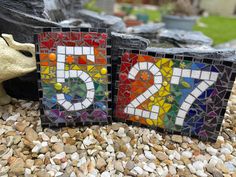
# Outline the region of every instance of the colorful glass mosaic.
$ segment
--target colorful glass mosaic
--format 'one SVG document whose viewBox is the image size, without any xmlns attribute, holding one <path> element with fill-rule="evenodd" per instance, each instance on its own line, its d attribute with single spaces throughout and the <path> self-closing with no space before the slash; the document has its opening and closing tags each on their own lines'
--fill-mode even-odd
<svg viewBox="0 0 236 177">
<path fill-rule="evenodd" d="M 160 54 L 152 52 L 138 51 L 132 51 L 124 50 L 120 59 L 120 64 L 113 67 L 119 67 L 117 77 L 118 81 L 116 87 L 117 97 L 115 101 L 115 110 L 114 115 L 117 120 L 137 125 L 142 125 L 154 129 L 162 130 L 173 133 L 179 133 L 184 135 L 197 137 L 203 140 L 215 141 L 220 130 L 224 115 L 235 77 L 235 64 L 231 61 L 223 61 L 219 59 L 189 57 L 182 55 L 164 54 Z"/>
<path fill-rule="evenodd" d="M 36 42 L 38 65 L 38 70 L 41 78 L 39 83 L 40 87 L 40 99 L 42 107 L 41 110 L 42 126 L 56 126 L 84 124 L 105 124 L 111 121 L 110 112 L 111 99 L 110 86 L 110 72 L 111 68 L 110 61 L 110 56 L 107 54 L 109 50 L 108 37 L 106 30 L 98 29 L 86 29 L 88 28 L 74 29 L 64 28 L 60 29 L 48 28 L 36 36 Z"/>
</svg>

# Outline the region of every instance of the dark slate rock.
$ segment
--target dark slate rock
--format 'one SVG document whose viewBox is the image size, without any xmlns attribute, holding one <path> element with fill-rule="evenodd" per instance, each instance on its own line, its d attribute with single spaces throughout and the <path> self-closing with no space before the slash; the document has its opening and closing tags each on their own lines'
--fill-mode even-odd
<svg viewBox="0 0 236 177">
<path fill-rule="evenodd" d="M 125 23 L 121 20 L 123 19 L 110 15 L 102 15 L 92 11 L 86 10 L 82 9 L 84 10 L 81 10 L 77 11 L 76 17 L 81 19 L 85 22 L 90 23 L 93 27 L 98 28 L 108 28 L 109 31 L 120 32 L 126 32 L 126 30 Z"/>
<path fill-rule="evenodd" d="M 220 44 L 214 47 L 219 49 L 224 48 L 231 48 L 236 49 L 236 40 L 231 40 L 233 41 L 230 41 L 226 43 Z"/>
<path fill-rule="evenodd" d="M 168 41 L 172 43 L 176 43 L 180 45 L 182 44 L 193 45 L 206 45 L 211 46 L 213 42 L 212 39 L 211 39 L 203 34 L 204 33 L 198 32 L 187 31 L 177 30 L 171 30 L 163 29 L 165 30 L 161 30 L 161 31 L 159 34 L 160 41 Z"/>
<path fill-rule="evenodd" d="M 156 34 L 160 32 L 160 30 L 166 25 L 163 23 L 155 23 L 151 24 L 146 24 L 138 26 L 131 27 L 127 28 L 127 32 L 132 34 L 141 35 L 147 35 Z"/>
<path fill-rule="evenodd" d="M 112 43 L 112 47 L 115 48 L 126 48 L 141 49 L 145 49 L 149 46 L 150 42 L 149 40 L 138 36 L 126 34 L 113 32 L 111 33 Z"/>
<path fill-rule="evenodd" d="M 164 54 L 166 53 L 176 55 L 181 55 L 194 57 L 203 58 L 201 59 L 209 58 L 222 59 L 232 60 L 236 60 L 236 55 L 235 50 L 231 49 L 212 49 L 214 48 L 208 49 L 198 49 L 180 48 L 153 48 L 151 47 L 146 49 L 149 51 L 156 52 L 162 54 L 162 53 Z"/>
<path fill-rule="evenodd" d="M 84 0 L 46 0 L 45 3 L 45 10 L 48 15 L 52 21 L 60 22 L 61 21 L 71 18 L 75 18 L 75 15 L 78 10 L 83 8 L 82 7 L 84 2 Z"/>
<path fill-rule="evenodd" d="M 43 0 L 14 0 L 8 1 L 10 0 L 5 0 L 0 2 L 0 33 L 8 33 L 13 35 L 15 40 L 19 42 L 35 43 L 33 38 L 34 34 L 39 32 L 41 27 L 55 27 L 60 25 L 43 18 L 43 6 L 44 8 Z M 36 100 L 38 99 L 37 82 L 37 75 L 35 71 L 23 77 L 13 79 L 5 82 L 4 85 L 9 95 L 16 98 L 25 99 L 31 99 Z"/>
<path fill-rule="evenodd" d="M 4 6 L 0 3 L 0 10 L 1 8 L 0 15 L 0 33 L 8 33 L 13 35 L 15 40 L 21 42 L 28 42 L 33 43 L 33 35 L 38 32 L 39 32 L 41 27 L 54 27 L 59 26 L 58 24 L 50 21 L 46 19 L 39 17 L 37 13 L 32 14 L 28 14 L 17 10 L 12 7 L 12 8 Z M 30 7 L 33 8 L 35 7 Z"/>
<path fill-rule="evenodd" d="M 43 17 L 44 7 L 44 1 L 42 0 L 1 0 L 0 2 L 0 6 L 1 8 L 4 7 L 8 9 L 13 9 L 20 12 L 28 14 L 32 14 L 39 17 Z M 0 12 L 1 14 L 1 10 Z"/>
</svg>

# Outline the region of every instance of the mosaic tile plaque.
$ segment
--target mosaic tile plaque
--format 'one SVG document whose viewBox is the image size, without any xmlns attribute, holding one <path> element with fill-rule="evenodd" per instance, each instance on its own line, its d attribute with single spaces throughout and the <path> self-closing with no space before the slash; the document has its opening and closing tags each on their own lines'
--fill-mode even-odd
<svg viewBox="0 0 236 177">
<path fill-rule="evenodd" d="M 41 118 L 43 127 L 87 125 L 96 124 L 106 124 L 111 122 L 110 110 L 111 102 L 111 82 L 110 49 L 108 36 L 105 29 L 90 29 L 84 28 L 76 29 L 64 28 L 60 29 L 50 28 L 48 29 L 43 29 L 42 33 L 35 35 L 36 45 L 36 55 L 38 63 L 39 81 L 39 88 L 41 107 Z"/>
<path fill-rule="evenodd" d="M 202 140 L 215 141 L 219 133 L 226 109 L 227 104 L 235 78 L 236 70 L 236 64 L 229 60 L 224 60 L 208 56 L 207 58 L 181 54 L 165 53 L 131 50 L 121 50 L 120 59 L 116 61 L 113 67 L 117 67 L 117 80 L 115 88 L 116 92 L 114 116 L 116 120 L 125 122 L 129 124 L 147 127 L 173 133 L 196 137 Z"/>
</svg>

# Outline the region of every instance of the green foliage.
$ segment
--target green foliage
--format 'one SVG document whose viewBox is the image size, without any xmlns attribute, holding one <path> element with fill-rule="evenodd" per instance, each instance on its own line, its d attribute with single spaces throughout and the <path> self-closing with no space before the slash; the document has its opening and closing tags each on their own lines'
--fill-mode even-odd
<svg viewBox="0 0 236 177">
<path fill-rule="evenodd" d="M 230 17 L 211 16 L 207 17 L 202 17 L 199 21 L 199 22 L 194 28 L 194 30 L 203 32 L 206 35 L 213 39 L 214 43 L 214 45 L 227 42 L 231 40 L 236 39 L 236 18 Z"/>
<path fill-rule="evenodd" d="M 148 16 L 150 21 L 156 22 L 160 22 L 161 20 L 161 16 L 160 11 L 156 10 L 147 9 L 143 8 L 141 8 L 137 10 L 132 10 L 131 14 L 135 15 L 142 14 L 146 15 Z"/>
<path fill-rule="evenodd" d="M 174 8 L 174 4 L 172 3 L 167 3 L 162 5 L 161 5 L 159 9 L 161 16 L 166 16 L 164 15 L 171 14 L 173 12 Z"/>
<path fill-rule="evenodd" d="M 90 1 L 85 4 L 84 3 L 84 8 L 88 10 L 94 11 L 99 13 L 103 12 L 102 11 L 100 8 L 96 7 L 96 0 L 90 0 Z"/>
</svg>

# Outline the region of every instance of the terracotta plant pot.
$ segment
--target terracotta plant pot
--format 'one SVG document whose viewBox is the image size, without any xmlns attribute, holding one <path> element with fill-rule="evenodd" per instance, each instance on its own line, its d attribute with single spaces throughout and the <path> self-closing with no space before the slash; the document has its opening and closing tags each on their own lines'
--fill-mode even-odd
<svg viewBox="0 0 236 177">
<path fill-rule="evenodd" d="M 136 20 L 128 19 L 124 21 L 126 22 L 125 23 L 127 27 L 138 26 L 144 23 L 141 22 L 143 21 Z"/>
</svg>

